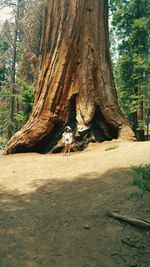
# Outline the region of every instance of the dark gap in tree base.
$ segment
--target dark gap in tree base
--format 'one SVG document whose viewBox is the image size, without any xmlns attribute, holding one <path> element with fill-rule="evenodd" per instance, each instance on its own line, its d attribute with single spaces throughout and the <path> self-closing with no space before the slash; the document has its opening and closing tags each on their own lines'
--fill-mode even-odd
<svg viewBox="0 0 150 267">
<path fill-rule="evenodd" d="M 76 132 L 76 123 L 77 125 L 76 116 L 76 109 L 75 98 L 73 98 L 70 104 L 70 112 L 67 124 L 68 125 L 72 128 L 74 135 L 74 142 L 71 151 L 74 152 L 78 151 L 82 151 L 87 147 L 89 143 L 96 142 L 102 142 L 108 140 L 117 139 L 118 137 L 119 132 L 119 128 L 116 127 L 107 123 L 105 119 L 100 112 L 98 108 L 97 108 L 92 122 L 88 129 L 82 132 Z M 64 150 L 64 146 L 63 145 L 58 143 L 59 144 L 53 147 L 51 152 L 54 153 L 60 153 Z"/>
<path fill-rule="evenodd" d="M 118 138 L 119 128 L 113 126 L 107 123 L 105 119 L 102 115 L 98 108 L 97 108 L 92 122 L 88 129 L 82 132 L 76 132 L 76 127 L 77 123 L 76 118 L 76 100 L 75 96 L 71 99 L 70 104 L 70 110 L 67 124 L 65 125 L 60 121 L 55 122 L 55 126 L 53 130 L 48 134 L 34 144 L 32 142 L 32 146 L 18 145 L 15 149 L 14 153 L 20 153 L 35 152 L 43 154 L 45 153 L 49 153 L 50 152 L 55 154 L 57 153 L 61 153 L 64 149 L 64 145 L 62 145 L 59 141 L 61 140 L 63 131 L 65 126 L 68 125 L 72 128 L 74 135 L 74 143 L 71 150 L 73 152 L 78 151 L 82 151 L 87 147 L 89 143 L 93 142 L 102 142 L 108 140 L 116 139 Z"/>
<path fill-rule="evenodd" d="M 53 148 L 54 147 L 56 146 L 57 142 L 61 139 L 64 128 L 64 126 L 62 122 L 57 122 L 56 121 L 55 126 L 51 133 L 47 136 L 45 136 L 38 145 L 41 150 L 40 153 L 46 153 L 50 152 Z"/>
<path fill-rule="evenodd" d="M 73 95 L 70 101 L 69 110 L 70 110 L 69 113 L 67 124 L 67 125 L 71 127 L 72 131 L 75 132 L 76 130 L 76 123 L 77 125 L 76 116 L 76 95 Z"/>
<path fill-rule="evenodd" d="M 61 137 L 63 129 L 63 124 L 61 122 L 57 122 L 55 125 L 54 129 L 49 134 L 45 136 L 40 140 L 34 143 L 31 143 L 33 144 L 28 146 L 26 145 L 18 144 L 13 152 L 14 153 L 30 153 L 32 152 L 44 154 L 49 152 L 56 144 L 57 142 Z"/>
<path fill-rule="evenodd" d="M 69 109 L 69 113 L 68 120 L 66 124 L 66 125 L 62 124 L 61 130 L 59 134 L 59 137 L 57 138 L 55 138 L 55 142 L 54 146 L 52 143 L 49 147 L 48 150 L 48 152 L 54 153 L 52 154 L 61 153 L 64 149 L 64 145 L 60 144 L 59 143 L 59 142 L 62 137 L 62 136 L 65 126 L 69 125 L 74 133 L 76 130 L 76 123 L 77 125 L 76 116 L 76 95 L 73 95 L 70 101 Z"/>
<path fill-rule="evenodd" d="M 117 139 L 119 134 L 119 128 L 114 126 L 107 123 L 106 120 L 98 108 L 97 107 L 95 113 L 94 118 L 92 124 L 93 134 L 97 142 L 102 142 L 108 140 L 108 141 L 113 139 Z"/>
<path fill-rule="evenodd" d="M 69 108 L 69 113 L 68 120 L 66 124 L 64 124 L 60 121 L 55 122 L 55 126 L 53 130 L 49 135 L 45 136 L 42 140 L 37 143 L 36 148 L 36 152 L 41 153 L 49 153 L 47 152 L 56 153 L 60 153 L 63 151 L 64 147 L 63 145 L 59 144 L 59 142 L 62 137 L 62 136 L 65 126 L 69 125 L 72 128 L 73 132 L 75 131 L 76 127 L 76 95 L 75 95 L 71 98 Z"/>
</svg>

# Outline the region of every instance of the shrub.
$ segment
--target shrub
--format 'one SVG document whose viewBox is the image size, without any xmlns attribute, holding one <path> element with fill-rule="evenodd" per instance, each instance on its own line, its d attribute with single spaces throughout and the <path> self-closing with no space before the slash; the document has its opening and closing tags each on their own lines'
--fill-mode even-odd
<svg viewBox="0 0 150 267">
<path fill-rule="evenodd" d="M 150 164 L 146 164 L 148 165 L 142 165 L 134 167 L 133 166 L 131 173 L 132 171 L 133 180 L 132 184 L 137 186 L 144 192 L 150 192 Z"/>
</svg>

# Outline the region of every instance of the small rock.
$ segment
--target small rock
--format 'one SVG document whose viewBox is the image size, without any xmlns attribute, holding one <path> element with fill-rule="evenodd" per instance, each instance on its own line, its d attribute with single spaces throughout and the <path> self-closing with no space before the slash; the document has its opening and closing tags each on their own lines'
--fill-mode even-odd
<svg viewBox="0 0 150 267">
<path fill-rule="evenodd" d="M 18 217 L 14 215 L 11 215 L 10 218 L 15 219 Z"/>
<path fill-rule="evenodd" d="M 89 230 L 90 228 L 90 227 L 87 223 L 85 226 L 84 224 L 84 229 Z"/>
<path fill-rule="evenodd" d="M 24 258 L 25 260 L 24 256 L 19 256 L 19 258 L 23 260 Z"/>
</svg>

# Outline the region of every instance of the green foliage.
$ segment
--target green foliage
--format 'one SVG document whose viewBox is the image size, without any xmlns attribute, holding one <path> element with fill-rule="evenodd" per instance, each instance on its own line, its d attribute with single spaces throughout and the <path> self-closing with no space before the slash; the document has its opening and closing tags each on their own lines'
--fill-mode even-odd
<svg viewBox="0 0 150 267">
<path fill-rule="evenodd" d="M 0 136 L 0 149 L 5 147 L 5 145 L 7 141 L 6 139 Z"/>
<path fill-rule="evenodd" d="M 136 131 L 142 126 L 144 130 L 144 122 L 149 113 L 150 107 L 150 92 L 149 88 L 150 78 L 150 52 L 149 48 L 150 40 L 150 1 L 144 0 L 110 0 L 110 7 L 112 19 L 112 26 L 111 33 L 113 30 L 113 39 L 114 41 L 111 47 L 112 53 L 116 55 L 112 57 L 114 61 L 113 63 L 114 67 L 114 71 L 118 96 L 120 105 L 122 110 L 128 118 Z M 143 123 L 140 121 L 143 120 Z"/>
<path fill-rule="evenodd" d="M 34 99 L 34 86 L 38 71 L 38 57 L 40 53 L 40 44 L 42 31 L 43 11 L 44 0 L 18 1 L 12 0 L 10 1 L 0 1 L 0 8 L 9 7 L 12 11 L 12 18 L 4 22 L 0 27 L 0 129 L 2 129 L 1 136 L 7 139 L 9 135 L 13 134 L 22 127 L 22 126 L 28 119 L 32 110 L 32 107 Z M 30 61 L 34 55 L 37 61 Z"/>
<path fill-rule="evenodd" d="M 20 80 L 16 83 L 16 89 L 17 89 L 14 95 L 16 106 L 15 104 L 14 123 L 14 129 L 15 131 L 19 130 L 22 126 L 28 119 L 32 110 L 33 103 L 34 99 L 34 87 L 35 86 L 26 84 L 24 81 Z M 7 131 L 9 123 L 9 113 L 10 97 L 11 95 L 9 85 L 1 87 L 0 94 L 0 127 L 1 127 L 4 138 L 7 138 Z"/>
<path fill-rule="evenodd" d="M 7 138 L 7 130 L 9 122 L 9 106 L 10 92 L 9 87 L 6 86 L 8 85 L 1 87 L 0 94 L 0 122 L 1 134 Z"/>
<path fill-rule="evenodd" d="M 0 44 L 0 52 L 4 52 L 8 50 L 10 46 L 10 44 L 6 41 L 2 41 L 1 39 Z"/>
<path fill-rule="evenodd" d="M 8 42 L 4 40 L 3 39 L 2 41 L 0 37 L 0 88 L 1 87 L 6 78 L 7 72 L 7 67 L 5 57 L 4 55 L 6 54 L 10 47 Z"/>
<path fill-rule="evenodd" d="M 131 172 L 133 177 L 133 185 L 137 185 L 143 192 L 150 192 L 150 164 L 146 164 L 148 165 L 142 165 L 137 167 L 133 167 Z"/>
<path fill-rule="evenodd" d="M 118 146 L 117 144 L 111 144 L 109 145 L 105 148 L 105 151 L 113 150 L 119 147 Z"/>
<path fill-rule="evenodd" d="M 22 105 L 22 111 L 19 113 L 15 115 L 18 116 L 18 120 L 22 118 L 19 116 L 23 116 L 21 122 L 22 120 L 22 124 L 23 123 L 27 121 L 31 113 L 34 99 L 34 87 L 33 85 L 29 85 L 24 82 L 25 81 L 19 80 L 18 83 L 20 94 L 16 97 L 20 105 Z"/>
</svg>

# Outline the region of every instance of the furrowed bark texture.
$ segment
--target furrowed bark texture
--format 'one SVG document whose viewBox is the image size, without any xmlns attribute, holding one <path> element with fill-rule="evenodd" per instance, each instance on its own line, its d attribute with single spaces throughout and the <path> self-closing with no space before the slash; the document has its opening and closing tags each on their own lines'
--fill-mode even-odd
<svg viewBox="0 0 150 267">
<path fill-rule="evenodd" d="M 132 139 L 134 135 L 128 123 L 119 109 L 112 72 L 109 54 L 108 27 L 108 6 L 106 0 L 47 0 L 47 4 L 45 22 L 42 39 L 41 49 L 42 57 L 37 89 L 33 111 L 29 120 L 23 128 L 12 137 L 8 143 L 7 149 L 7 153 L 11 153 L 32 151 L 43 152 L 48 148 L 52 148 L 60 138 L 64 127 L 68 123 L 76 133 L 76 136 L 85 136 L 94 135 L 97 141 L 108 140 L 120 137 L 127 139 Z"/>
</svg>

